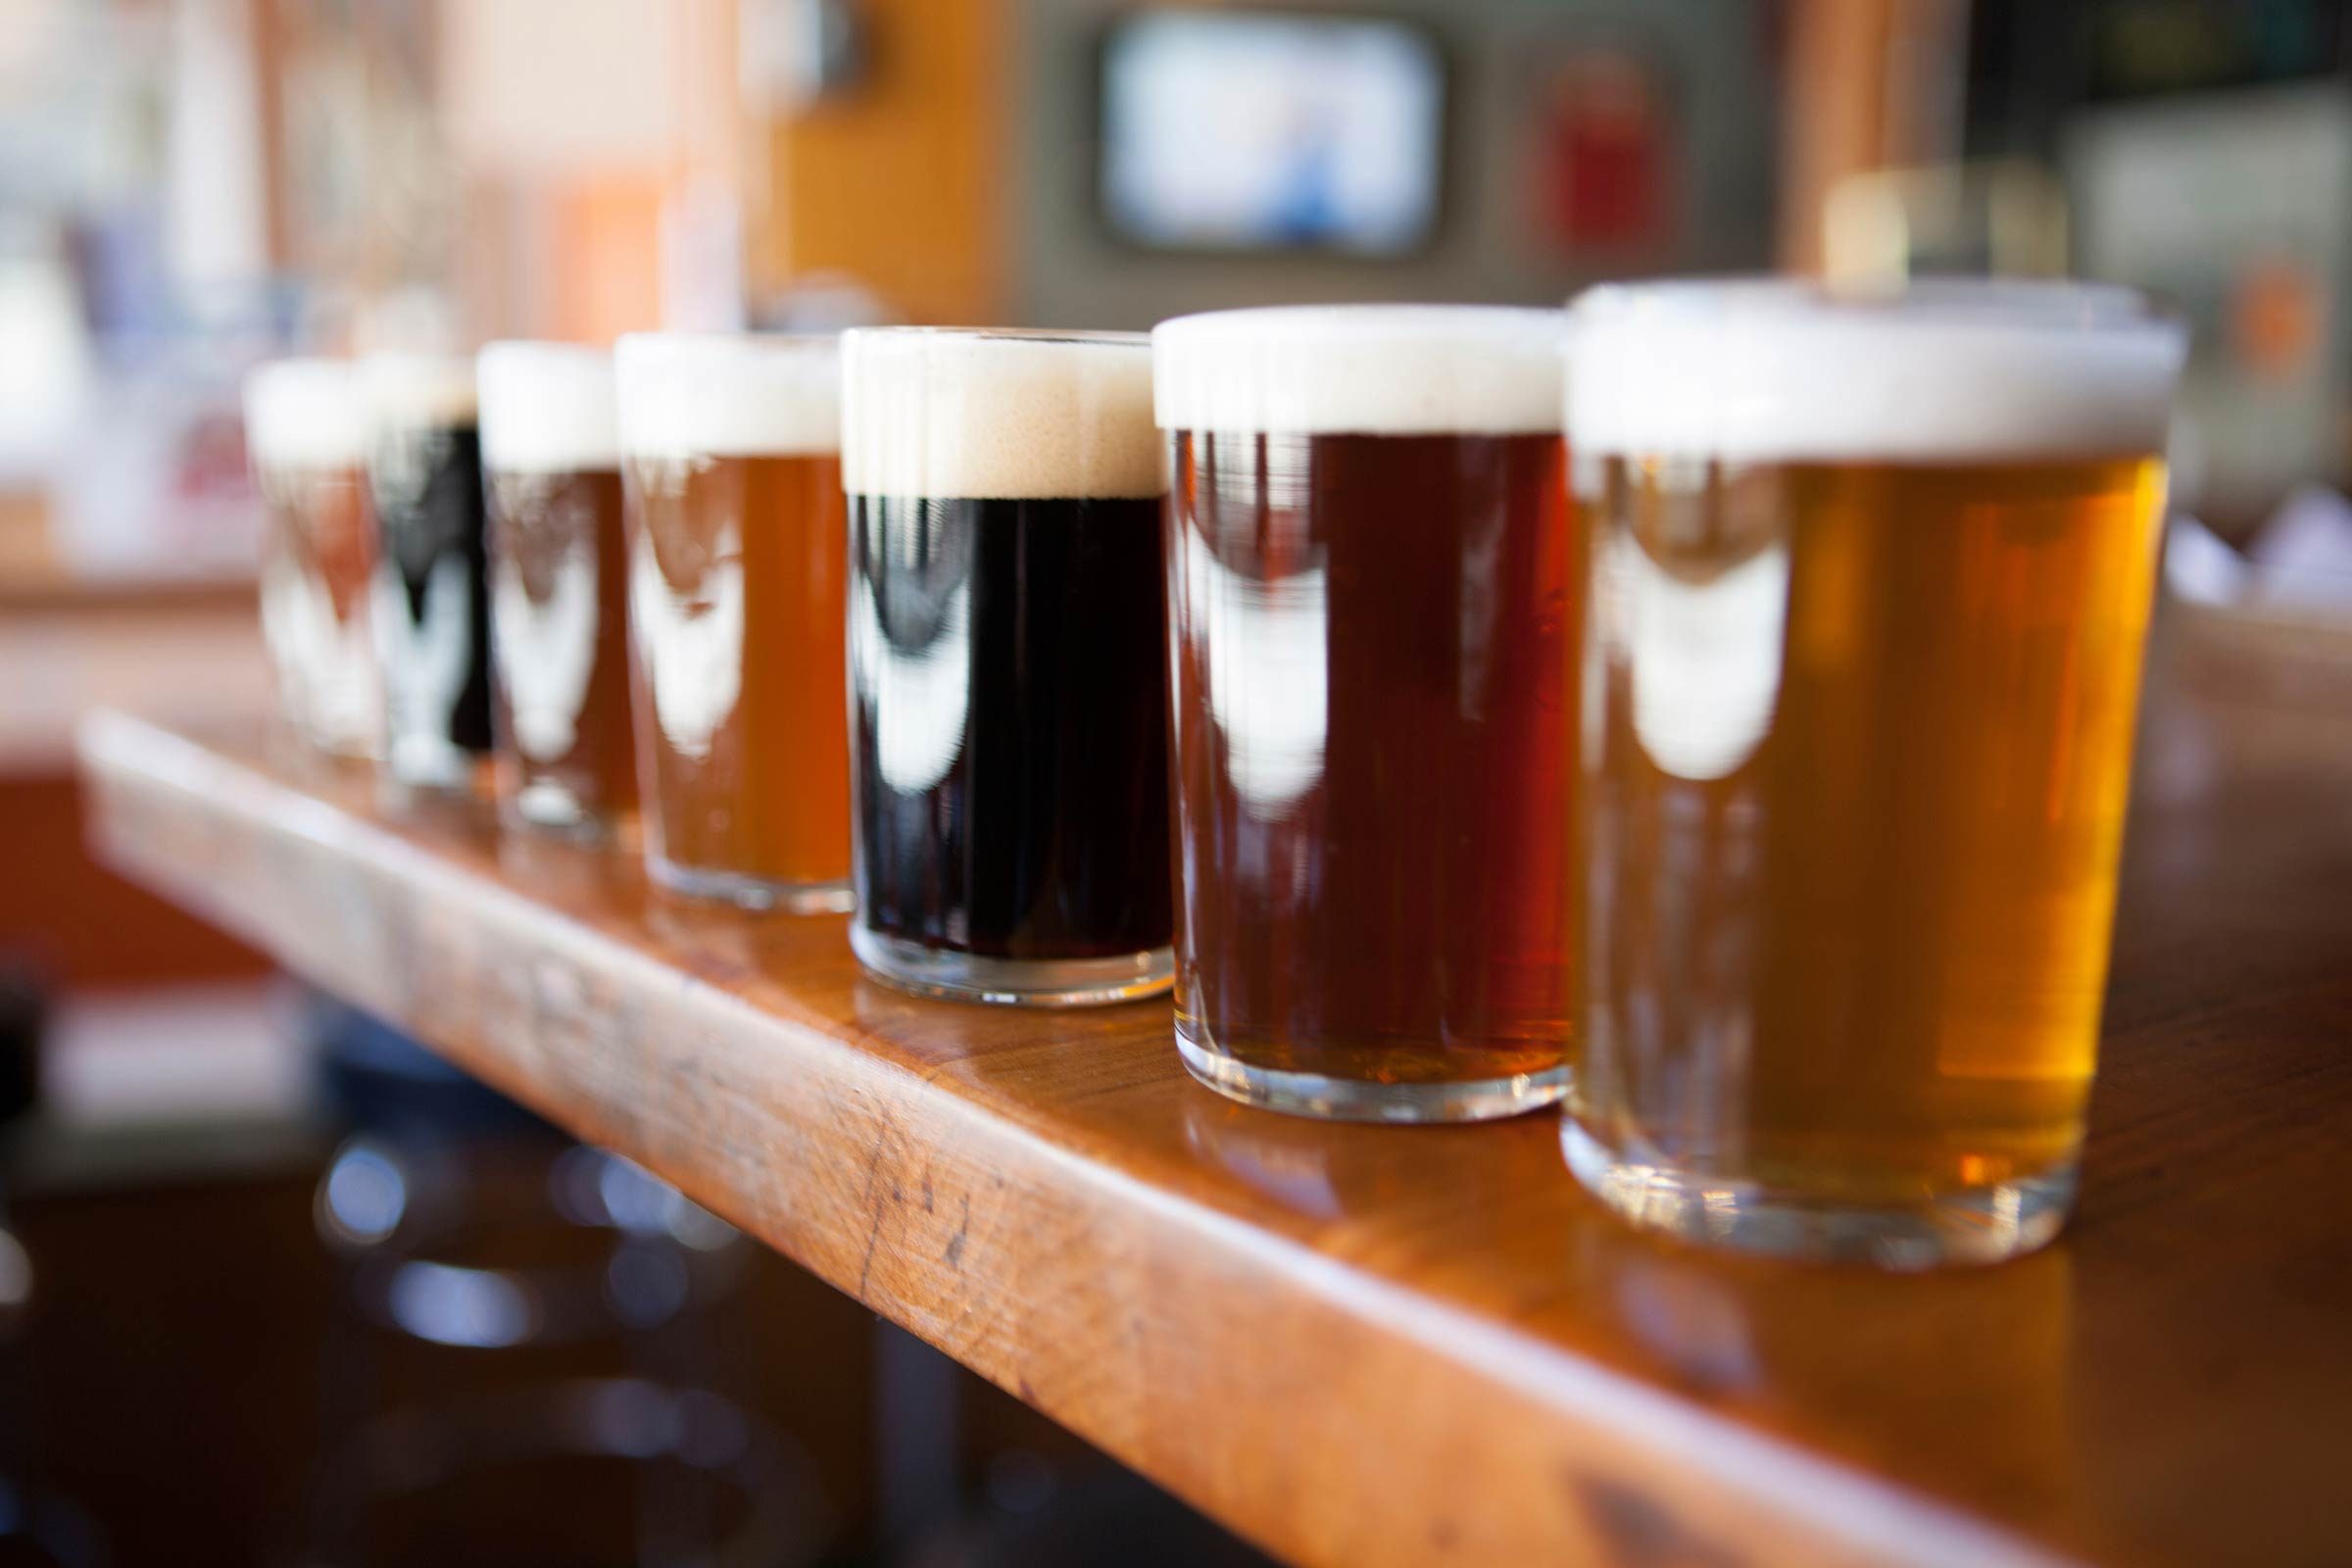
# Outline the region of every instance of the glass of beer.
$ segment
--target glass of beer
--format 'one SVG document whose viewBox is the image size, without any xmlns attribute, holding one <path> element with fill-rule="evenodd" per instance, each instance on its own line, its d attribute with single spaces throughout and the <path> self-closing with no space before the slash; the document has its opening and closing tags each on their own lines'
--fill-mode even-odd
<svg viewBox="0 0 2352 1568">
<path fill-rule="evenodd" d="M 1565 1080 L 1566 629 L 1571 594 L 1565 522 L 1559 313 L 1462 307 L 1334 307 L 1223 313 L 1165 321 L 1154 331 L 1157 421 L 1174 433 L 1167 528 L 1179 897 L 1175 1032 L 1184 1062 L 1199 1079 L 1240 1100 L 1317 1117 L 1414 1122 L 1503 1116 L 1557 1100 Z"/>
<path fill-rule="evenodd" d="M 637 787 L 628 686 L 626 561 L 612 356 L 605 350 L 557 343 L 502 342 L 486 346 L 478 360 L 481 441 L 489 518 L 497 788 L 508 816 L 524 824 L 588 838 L 605 838 L 635 806 Z"/>
<path fill-rule="evenodd" d="M 281 712 L 292 732 L 326 754 L 361 759 L 377 756 L 381 746 L 382 704 L 368 623 L 368 594 L 376 545 L 366 493 L 367 419 L 350 365 L 342 361 L 293 358 L 258 367 L 245 384 L 246 436 L 256 481 L 268 517 L 259 575 L 263 628 L 276 679 Z"/>
<path fill-rule="evenodd" d="M 385 767 L 395 783 L 429 789 L 470 790 L 492 741 L 486 527 L 472 359 L 387 352 L 363 358 L 358 369 L 371 426 L 368 473 L 379 543 L 371 612 L 385 705 Z"/>
<path fill-rule="evenodd" d="M 847 909 L 850 860 L 844 611 L 847 540 L 840 476 L 839 340 L 820 336 L 637 334 L 621 338 L 616 355 L 625 505 L 635 722 L 648 869 L 656 883 L 680 894 L 798 912 Z"/>
<path fill-rule="evenodd" d="M 1588 1188 L 1633 1221 L 1703 1243 L 1908 1268 L 2009 1257 L 2054 1236 L 2071 1202 L 2099 1026 L 2139 677 L 2166 483 L 2161 452 L 2185 334 L 2126 291 L 2071 285 L 1926 284 L 1900 295 L 1840 299 L 1798 284 L 1715 282 L 1600 288 L 1575 311 L 1568 411 L 1583 596 L 1574 978 L 1580 1054 L 1564 1131 L 1569 1164 Z"/>
<path fill-rule="evenodd" d="M 1151 342 L 1144 336 L 905 329 L 855 330 L 845 337 L 844 473 L 851 514 L 851 648 L 857 906 L 852 944 L 867 969 L 906 990 L 963 1000 L 1044 1005 L 1110 1003 L 1164 991 L 1171 977 L 1165 607 L 1159 533 L 1164 466 L 1152 414 Z"/>
</svg>

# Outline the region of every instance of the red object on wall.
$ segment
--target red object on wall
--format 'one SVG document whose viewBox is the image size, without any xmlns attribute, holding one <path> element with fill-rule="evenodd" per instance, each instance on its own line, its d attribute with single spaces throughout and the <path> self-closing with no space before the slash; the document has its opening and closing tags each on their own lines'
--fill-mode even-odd
<svg viewBox="0 0 2352 1568">
<path fill-rule="evenodd" d="M 1541 94 L 1538 207 L 1545 236 L 1565 253 L 1639 252 L 1661 246 L 1674 236 L 1678 176 L 1667 98 L 1651 70 L 1636 56 L 1618 49 L 1597 49 L 1577 55 L 1558 68 Z"/>
</svg>

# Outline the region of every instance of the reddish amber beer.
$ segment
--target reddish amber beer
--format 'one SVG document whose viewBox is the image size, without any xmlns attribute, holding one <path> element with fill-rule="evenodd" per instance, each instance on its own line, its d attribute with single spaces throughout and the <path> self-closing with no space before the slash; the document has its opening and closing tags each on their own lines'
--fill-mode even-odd
<svg viewBox="0 0 2352 1568">
<path fill-rule="evenodd" d="M 375 757 L 381 746 L 382 701 L 368 620 L 374 539 L 366 486 L 367 419 L 351 366 L 326 359 L 296 359 L 266 364 L 251 374 L 245 388 L 246 434 L 255 479 L 269 515 L 260 577 L 264 635 L 276 676 L 281 713 L 292 731 L 325 753 L 356 758 Z"/>
<path fill-rule="evenodd" d="M 650 875 L 671 890 L 758 906 L 808 911 L 849 907 L 850 827 L 845 635 L 847 530 L 840 477 L 838 343 L 830 337 L 642 334 L 623 338 L 616 351 L 625 491 L 629 521 L 629 597 L 646 853 Z"/>
<path fill-rule="evenodd" d="M 591 837 L 608 835 L 636 805 L 637 783 L 628 685 L 626 563 L 613 369 L 608 351 L 555 343 L 506 342 L 487 346 L 478 361 L 482 451 L 489 516 L 497 785 L 508 814 L 526 824 Z"/>
<path fill-rule="evenodd" d="M 1860 303 L 1785 285 L 1717 283 L 1599 290 L 1579 309 L 1569 421 L 1590 576 L 1580 787 L 1580 1055 L 1566 1135 L 1571 1166 L 1600 1198 L 1639 1222 L 1711 1244 L 1916 1266 L 2009 1256 L 2054 1236 L 2071 1202 L 2099 1026 L 2143 640 L 2164 498 L 2163 441 L 2182 334 L 2119 290 L 1951 284 Z"/>
<path fill-rule="evenodd" d="M 1568 594 L 1560 416 L 1560 318 L 1554 313 L 1464 308 L 1331 308 L 1228 313 L 1165 322 L 1154 335 L 1158 422 L 1175 433 L 1167 530 L 1176 781 L 1177 1044 L 1194 1074 L 1236 1098 L 1307 1114 L 1408 1122 L 1506 1115 L 1558 1098 L 1564 1081 L 1564 617 Z"/>
</svg>

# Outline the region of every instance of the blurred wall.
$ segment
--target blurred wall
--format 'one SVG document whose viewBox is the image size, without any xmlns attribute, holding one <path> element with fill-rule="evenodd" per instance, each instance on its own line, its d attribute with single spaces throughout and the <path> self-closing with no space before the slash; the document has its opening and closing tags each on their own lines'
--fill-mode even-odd
<svg viewBox="0 0 2352 1568">
<path fill-rule="evenodd" d="M 1776 6 L 1748 0 L 1386 0 L 1374 5 L 1298 4 L 1283 9 L 1401 17 L 1426 25 L 1448 62 L 1448 146 L 1440 229 L 1424 252 L 1389 260 L 1311 254 L 1233 256 L 1169 255 L 1121 243 L 1098 218 L 1095 190 L 1098 52 L 1107 23 L 1129 7 L 1112 0 L 1025 0 L 1020 18 L 1018 164 L 1008 197 L 1021 217 L 1011 305 L 1021 318 L 1047 325 L 1139 327 L 1183 311 L 1265 303 L 1337 299 L 1447 299 L 1554 304 L 1593 277 L 1633 270 L 1702 271 L 1768 266 L 1774 229 Z M 1664 92 L 1671 211 L 1666 243 L 1639 252 L 1574 254 L 1547 240 L 1539 221 L 1537 159 L 1545 94 L 1578 57 L 1601 49 L 1640 60 Z"/>
<path fill-rule="evenodd" d="M 816 274 L 841 274 L 876 292 L 890 312 L 920 322 L 987 322 L 1004 318 L 1008 301 L 1005 250 L 1018 217 L 1012 194 L 1019 173 L 1007 164 L 1007 123 L 1034 115 L 1009 39 L 1015 0 L 862 0 L 849 12 L 858 20 L 857 60 L 847 80 L 815 92 L 749 71 L 745 87 L 762 121 L 753 133 L 754 156 L 765 160 L 755 185 L 749 269 L 755 297 L 768 295 Z M 763 0 L 746 0 L 747 14 Z"/>
</svg>

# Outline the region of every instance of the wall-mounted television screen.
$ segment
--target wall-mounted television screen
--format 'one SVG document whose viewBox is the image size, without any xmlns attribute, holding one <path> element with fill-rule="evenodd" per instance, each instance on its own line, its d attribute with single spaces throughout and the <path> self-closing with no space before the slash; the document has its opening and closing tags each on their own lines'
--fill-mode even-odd
<svg viewBox="0 0 2352 1568">
<path fill-rule="evenodd" d="M 1378 256 L 1410 251 L 1428 240 L 1438 219 L 1444 159 L 1446 71 L 1440 46 L 1427 30 L 1405 22 L 1341 14 L 1300 15 L 1171 7 L 1144 11 L 1114 24 L 1102 47 L 1099 200 L 1106 224 L 1131 244 L 1179 250 L 1235 251 L 1316 249 Z"/>
</svg>

